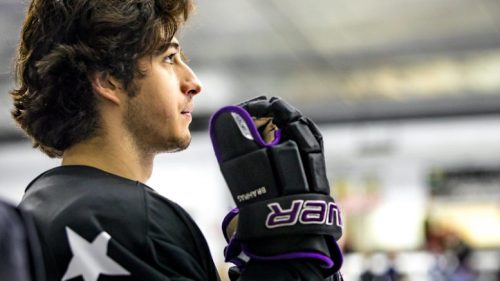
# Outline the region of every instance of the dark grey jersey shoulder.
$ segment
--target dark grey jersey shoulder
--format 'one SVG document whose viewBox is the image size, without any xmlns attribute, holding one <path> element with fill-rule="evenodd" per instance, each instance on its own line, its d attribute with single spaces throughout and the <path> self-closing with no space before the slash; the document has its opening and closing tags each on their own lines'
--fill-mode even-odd
<svg viewBox="0 0 500 281">
<path fill-rule="evenodd" d="M 141 183 L 122 178 L 91 167 L 81 166 L 62 166 L 48 171 L 36 178 L 28 187 L 19 207 L 33 215 L 41 241 L 49 280 L 100 280 L 220 280 L 204 237 L 192 219 L 180 206 L 156 193 L 153 189 Z"/>
</svg>

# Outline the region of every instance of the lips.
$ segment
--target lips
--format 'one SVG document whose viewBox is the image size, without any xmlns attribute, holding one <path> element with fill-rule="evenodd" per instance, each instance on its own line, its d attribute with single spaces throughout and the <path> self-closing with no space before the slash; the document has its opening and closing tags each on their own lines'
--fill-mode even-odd
<svg viewBox="0 0 500 281">
<path fill-rule="evenodd" d="M 191 105 L 185 108 L 181 111 L 181 114 L 191 115 L 193 111 L 193 106 Z"/>
</svg>

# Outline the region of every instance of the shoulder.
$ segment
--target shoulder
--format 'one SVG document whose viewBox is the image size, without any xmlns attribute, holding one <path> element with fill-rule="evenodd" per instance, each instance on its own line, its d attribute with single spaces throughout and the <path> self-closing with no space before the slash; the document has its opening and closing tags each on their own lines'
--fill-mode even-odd
<svg viewBox="0 0 500 281">
<path fill-rule="evenodd" d="M 146 185 L 142 184 L 145 195 L 145 202 L 147 206 L 148 210 L 152 216 L 159 216 L 164 217 L 166 216 L 175 218 L 184 221 L 189 224 L 194 223 L 191 217 L 182 206 L 158 193 L 150 187 Z"/>
<path fill-rule="evenodd" d="M 66 268 L 71 251 L 70 247 L 71 243 L 70 236 L 75 241 L 85 241 L 92 244 L 99 237 L 110 237 L 110 255 L 123 258 L 132 257 L 130 261 L 144 261 L 155 268 L 165 270 L 173 262 L 176 268 L 183 268 L 187 271 L 210 272 L 216 275 L 206 242 L 196 225 L 185 210 L 177 204 L 159 194 L 145 184 L 124 179 L 104 172 L 83 167 L 51 169 L 43 174 L 30 184 L 21 204 L 22 208 L 29 211 L 33 214 L 48 257 L 49 263 L 56 268 Z M 135 264 L 124 261 L 123 264 Z"/>
<path fill-rule="evenodd" d="M 175 263 L 175 270 L 190 272 L 195 275 L 201 272 L 207 273 L 211 276 L 210 280 L 218 280 L 216 271 L 206 239 L 197 225 L 191 217 L 181 206 L 157 193 L 146 186 L 145 191 L 146 206 L 148 218 L 147 235 L 149 246 L 156 260 L 156 263 L 164 265 Z M 204 277 L 200 276 L 193 279 L 208 280 Z"/>
<path fill-rule="evenodd" d="M 169 237 L 175 240 L 179 240 L 181 237 L 185 239 L 193 235 L 202 235 L 195 222 L 183 207 L 158 193 L 148 186 L 144 186 L 146 213 L 148 217 L 147 219 L 149 223 L 149 235 L 153 237 L 162 237 L 162 239 Z"/>
<path fill-rule="evenodd" d="M 94 168 L 85 166 L 62 166 L 44 172 L 29 184 L 20 206 L 29 207 L 30 203 L 42 204 L 46 207 L 52 207 L 60 209 L 64 209 L 81 208 L 85 207 L 94 210 L 118 208 L 122 205 L 126 205 L 134 201 L 134 205 L 128 205 L 129 208 L 141 202 L 144 191 L 139 188 L 140 183 L 116 176 Z M 112 206 L 107 204 L 113 202 Z"/>
<path fill-rule="evenodd" d="M 144 190 L 140 187 L 140 183 L 124 179 L 93 168 L 81 166 L 69 166 L 55 168 L 44 173 L 35 179 L 28 187 L 19 207 L 31 213 L 42 232 L 48 235 L 54 232 L 65 232 L 66 226 L 75 229 L 93 229 L 92 235 L 103 230 L 121 237 L 125 231 L 134 229 L 136 233 L 141 229 L 145 229 L 145 221 L 146 216 L 144 198 Z"/>
</svg>

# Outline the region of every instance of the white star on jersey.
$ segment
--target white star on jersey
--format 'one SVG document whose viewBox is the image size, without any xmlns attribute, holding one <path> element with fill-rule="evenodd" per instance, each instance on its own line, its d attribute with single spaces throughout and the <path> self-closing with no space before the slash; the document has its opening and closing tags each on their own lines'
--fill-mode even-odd
<svg viewBox="0 0 500 281">
<path fill-rule="evenodd" d="M 108 244 L 111 237 L 107 232 L 101 232 L 91 244 L 70 228 L 66 226 L 66 231 L 70 246 L 73 256 L 61 281 L 67 280 L 81 275 L 85 281 L 97 281 L 100 274 L 111 275 L 131 275 L 128 271 L 109 257 L 107 255 Z"/>
</svg>

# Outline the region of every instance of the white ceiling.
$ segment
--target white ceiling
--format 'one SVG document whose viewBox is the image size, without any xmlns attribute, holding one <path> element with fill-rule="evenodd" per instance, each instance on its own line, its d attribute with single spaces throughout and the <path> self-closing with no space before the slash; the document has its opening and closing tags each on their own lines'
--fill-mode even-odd
<svg viewBox="0 0 500 281">
<path fill-rule="evenodd" d="M 191 59 L 191 66 L 205 84 L 205 91 L 198 99 L 198 109 L 206 114 L 225 103 L 233 103 L 259 94 L 278 95 L 310 108 L 354 100 L 361 101 L 384 97 L 384 90 L 362 91 L 352 91 L 362 80 L 370 82 L 375 76 L 388 70 L 404 68 L 406 72 L 413 71 L 415 65 L 426 65 L 445 60 L 456 64 L 484 54 L 496 54 L 500 52 L 500 2 L 496 0 L 319 0 L 312 1 L 294 0 L 228 0 L 206 1 L 199 0 L 197 13 L 183 30 L 180 40 Z M 14 132 L 8 112 L 10 101 L 6 91 L 12 87 L 11 63 L 25 4 L 16 0 L 0 0 L 0 92 L 0 137 Z M 449 91 L 436 94 L 469 96 L 481 92 L 481 88 L 456 87 Z M 433 96 L 423 90 L 407 96 L 413 98 Z M 423 75 L 424 83 L 427 79 L 425 75 L 434 77 L 435 73 Z M 494 85 L 492 92 L 500 92 Z M 367 86 L 377 85 L 378 80 Z"/>
</svg>

